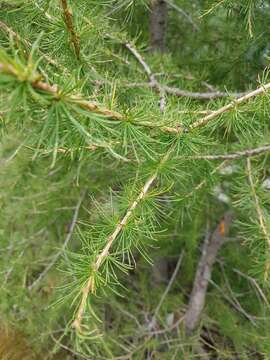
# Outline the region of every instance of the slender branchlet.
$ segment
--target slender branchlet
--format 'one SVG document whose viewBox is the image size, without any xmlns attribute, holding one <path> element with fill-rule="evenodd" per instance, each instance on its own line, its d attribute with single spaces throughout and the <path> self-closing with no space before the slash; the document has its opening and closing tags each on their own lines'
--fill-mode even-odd
<svg viewBox="0 0 270 360">
<path fill-rule="evenodd" d="M 267 228 L 266 222 L 260 202 L 259 198 L 256 192 L 254 180 L 253 179 L 251 161 L 249 157 L 247 159 L 247 167 L 246 165 L 248 178 L 251 190 L 254 200 L 256 210 L 259 222 L 259 225 L 262 233 L 266 241 L 267 247 L 269 251 L 270 249 L 270 235 Z M 264 277 L 265 283 L 268 279 L 269 271 L 270 267 L 270 263 L 267 259 L 265 265 Z"/>
<path fill-rule="evenodd" d="M 41 75 L 37 74 L 32 75 L 30 79 L 27 78 L 27 74 L 22 77 L 20 73 L 17 71 L 13 65 L 4 63 L 0 63 L 0 72 L 6 73 L 15 77 L 19 80 L 29 80 L 33 88 L 43 91 L 53 96 L 54 98 L 59 99 L 61 98 L 61 91 L 56 84 L 51 85 L 41 80 Z M 78 95 L 70 95 L 65 97 L 66 100 L 70 102 L 79 106 L 79 107 L 98 114 L 110 117 L 110 118 L 118 120 L 124 120 L 124 116 L 119 113 L 106 108 L 101 107 L 98 103 L 85 100 L 82 96 Z"/>
<path fill-rule="evenodd" d="M 90 265 L 91 273 L 86 283 L 81 292 L 82 296 L 80 304 L 73 323 L 73 327 L 78 331 L 81 331 L 81 324 L 85 310 L 87 302 L 88 295 L 91 293 L 95 293 L 95 282 L 94 278 L 96 273 L 104 262 L 110 253 L 110 249 L 118 236 L 124 227 L 128 222 L 132 216 L 135 210 L 143 199 L 145 198 L 149 190 L 157 177 L 157 171 L 151 176 L 149 177 L 139 194 L 127 211 L 125 215 L 117 225 L 114 231 L 107 239 L 106 245 L 101 252 L 97 257 L 94 263 Z"/>
<path fill-rule="evenodd" d="M 179 156 L 178 159 L 193 160 L 235 160 L 241 158 L 249 157 L 253 157 L 266 153 L 270 151 L 270 144 L 268 144 L 263 146 L 251 149 L 248 149 L 228 154 L 203 155 L 185 156 Z"/>
<path fill-rule="evenodd" d="M 222 107 L 208 115 L 194 122 L 190 127 L 191 130 L 205 125 L 209 123 L 212 120 L 226 112 L 235 108 L 236 106 L 241 104 L 252 98 L 262 94 L 269 90 L 270 86 L 270 82 L 266 84 L 261 86 L 255 90 L 251 91 L 240 97 L 239 98 L 232 101 L 228 104 Z"/>
<path fill-rule="evenodd" d="M 75 31 L 73 23 L 72 14 L 72 13 L 68 6 L 67 0 L 61 0 L 61 2 L 64 14 L 64 19 L 67 29 L 70 34 L 72 44 L 73 44 L 76 56 L 79 61 L 80 58 L 80 42 L 78 34 Z"/>
<path fill-rule="evenodd" d="M 126 212 L 124 216 L 116 226 L 114 231 L 108 238 L 105 246 L 97 257 L 94 263 L 90 264 L 90 275 L 84 287 L 82 288 L 81 293 L 82 295 L 78 310 L 75 316 L 75 320 L 73 322 L 73 326 L 77 331 L 81 332 L 81 325 L 87 302 L 88 296 L 91 293 L 95 293 L 95 273 L 99 270 L 101 266 L 109 255 L 111 248 L 118 236 L 131 218 L 138 206 L 145 197 L 157 178 L 159 172 L 158 171 L 159 167 L 167 161 L 170 157 L 174 150 L 175 146 L 174 143 L 166 153 L 161 159 L 156 169 L 153 173 L 147 180 L 136 198 L 132 203 Z"/>
</svg>

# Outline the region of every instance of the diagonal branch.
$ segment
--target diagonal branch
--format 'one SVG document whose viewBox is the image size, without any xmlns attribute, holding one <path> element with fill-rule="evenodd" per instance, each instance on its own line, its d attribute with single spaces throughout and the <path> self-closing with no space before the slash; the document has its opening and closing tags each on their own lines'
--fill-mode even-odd
<svg viewBox="0 0 270 360">
<path fill-rule="evenodd" d="M 267 92 L 266 91 L 270 89 L 270 83 L 266 83 L 268 84 L 262 85 L 258 88 L 257 89 L 247 93 L 239 98 L 232 101 L 228 104 L 222 107 L 208 115 L 205 116 L 195 122 L 189 127 L 191 130 L 208 124 L 209 122 L 218 116 L 230 110 L 231 110 L 238 105 L 252 98 L 262 94 Z"/>
<path fill-rule="evenodd" d="M 203 93 L 199 92 L 193 92 L 173 87 L 170 87 L 165 85 L 161 85 L 156 78 L 150 67 L 136 48 L 129 43 L 125 43 L 124 45 L 137 60 L 144 70 L 147 75 L 149 79 L 149 83 L 143 83 L 133 84 L 133 87 L 139 87 L 146 86 L 151 88 L 161 94 L 164 93 L 175 96 L 180 97 L 187 97 L 200 100 L 209 100 L 217 98 L 228 97 L 235 97 L 237 98 L 242 96 L 247 93 L 233 93 L 216 91 Z"/>
<path fill-rule="evenodd" d="M 266 241 L 267 246 L 270 251 L 270 235 L 269 235 L 264 215 L 260 203 L 259 198 L 256 192 L 255 186 L 252 174 L 252 170 L 250 158 L 247 158 L 247 170 L 248 178 L 251 189 L 255 204 L 255 206 L 258 218 L 261 231 Z M 269 260 L 267 260 L 265 266 L 264 280 L 267 282 L 270 265 Z"/>
<path fill-rule="evenodd" d="M 81 290 L 82 296 L 75 318 L 72 325 L 77 331 L 81 332 L 81 324 L 85 310 L 87 302 L 88 297 L 90 293 L 95 293 L 95 284 L 94 273 L 98 271 L 110 253 L 111 248 L 120 233 L 131 218 L 135 210 L 141 202 L 146 196 L 149 190 L 150 190 L 158 176 L 158 171 L 159 167 L 166 162 L 174 151 L 174 143 L 161 159 L 154 173 L 148 178 L 140 192 L 136 198 L 127 210 L 124 216 L 115 228 L 113 232 L 108 238 L 105 246 L 95 260 L 94 264 L 90 264 L 90 275 L 85 285 Z"/>
<path fill-rule="evenodd" d="M 61 0 L 61 2 L 64 14 L 64 20 L 69 33 L 70 33 L 71 41 L 74 47 L 76 56 L 79 61 L 80 58 L 80 49 L 79 38 L 76 32 L 75 31 L 73 23 L 72 14 L 68 6 L 67 1 L 68 0 Z"/>
<path fill-rule="evenodd" d="M 146 182 L 143 187 L 139 194 L 127 211 L 125 215 L 118 224 L 115 229 L 113 233 L 107 238 L 107 242 L 101 253 L 97 256 L 96 261 L 92 264 L 91 269 L 91 273 L 85 285 L 82 290 L 82 297 L 73 325 L 74 328 L 79 331 L 81 330 L 81 324 L 83 316 L 86 306 L 88 296 L 90 292 L 93 293 L 95 292 L 95 283 L 94 276 L 92 272 L 97 272 L 106 259 L 110 253 L 111 248 L 119 234 L 128 222 L 132 216 L 135 210 L 140 203 L 145 197 L 157 177 L 157 170 Z"/>
<path fill-rule="evenodd" d="M 252 157 L 257 156 L 270 151 L 270 144 L 268 144 L 257 148 L 249 149 L 228 154 L 206 155 L 183 156 L 176 157 L 178 158 L 176 159 L 193 160 L 233 160 L 245 157 Z"/>
<path fill-rule="evenodd" d="M 195 31 L 199 31 L 199 28 L 197 24 L 193 21 L 192 17 L 181 8 L 172 1 L 168 0 L 165 0 L 169 7 L 175 10 L 184 17 L 185 17 L 192 26 Z"/>
</svg>

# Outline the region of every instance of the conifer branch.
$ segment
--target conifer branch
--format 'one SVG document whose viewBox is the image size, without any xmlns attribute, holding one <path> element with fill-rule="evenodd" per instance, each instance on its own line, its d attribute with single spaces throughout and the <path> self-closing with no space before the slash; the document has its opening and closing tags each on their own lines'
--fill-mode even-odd
<svg viewBox="0 0 270 360">
<path fill-rule="evenodd" d="M 247 149 L 242 151 L 240 151 L 233 153 L 228 154 L 206 155 L 183 156 L 180 156 L 176 159 L 195 160 L 233 160 L 245 157 L 253 157 L 270 151 L 270 144 L 260 147 L 251 149 Z"/>
<path fill-rule="evenodd" d="M 212 269 L 217 257 L 218 252 L 221 247 L 224 243 L 227 235 L 228 235 L 230 226 L 233 218 L 233 214 L 229 211 L 224 214 L 223 220 L 221 220 L 217 227 L 211 235 L 207 234 L 204 242 L 201 257 L 197 267 L 196 273 L 190 298 L 184 321 L 186 333 L 189 335 L 194 331 L 200 319 L 202 311 L 204 307 L 207 290 L 212 273 Z"/>
<path fill-rule="evenodd" d="M 5 63 L 0 63 L 0 72 L 6 73 L 15 77 L 20 81 L 28 80 L 33 88 L 43 91 L 49 94 L 55 98 L 59 100 L 61 97 L 61 91 L 56 84 L 52 85 L 49 84 L 40 80 L 40 75 L 36 74 L 33 74 L 30 79 L 27 79 L 25 75 L 23 76 L 15 69 L 13 65 Z M 101 107 L 98 103 L 89 101 L 84 99 L 79 95 L 71 95 L 65 99 L 69 101 L 74 104 L 76 104 L 80 107 L 89 111 L 118 120 L 124 120 L 124 116 L 119 113 L 106 108 Z"/>
<path fill-rule="evenodd" d="M 259 222 L 259 224 L 262 233 L 265 238 L 268 249 L 269 251 L 270 249 L 270 235 L 268 231 L 264 215 L 260 203 L 259 198 L 256 192 L 255 185 L 252 174 L 252 170 L 250 158 L 247 158 L 247 170 L 248 178 L 251 189 L 255 204 L 255 206 Z M 268 259 L 265 264 L 264 280 L 267 281 L 270 267 L 270 263 Z"/>
<path fill-rule="evenodd" d="M 73 323 L 73 327 L 80 332 L 81 330 L 81 324 L 83 316 L 86 306 L 89 293 L 95 293 L 95 284 L 94 273 L 97 272 L 108 256 L 111 248 L 117 237 L 124 227 L 128 222 L 132 216 L 135 210 L 140 203 L 145 197 L 157 177 L 157 170 L 153 175 L 149 177 L 139 194 L 127 211 L 125 215 L 117 225 L 113 233 L 107 238 L 107 242 L 105 246 L 101 252 L 97 257 L 94 263 L 90 267 L 90 275 L 85 285 L 82 290 L 82 296 L 80 304 Z"/>
<path fill-rule="evenodd" d="M 208 115 L 196 121 L 192 124 L 189 127 L 190 130 L 203 126 L 207 125 L 210 121 L 222 114 L 232 109 L 238 105 L 252 98 L 262 94 L 269 90 L 270 88 L 270 83 L 261 86 L 255 90 L 251 91 L 240 97 L 239 98 L 232 101 L 228 104 L 222 107 Z"/>
<path fill-rule="evenodd" d="M 64 14 L 64 20 L 69 33 L 70 33 L 71 41 L 74 47 L 76 56 L 79 61 L 80 58 L 80 49 L 79 38 L 74 28 L 72 16 L 72 13 L 68 6 L 67 1 L 68 0 L 61 0 L 61 2 Z"/>
<path fill-rule="evenodd" d="M 64 242 L 60 250 L 56 254 L 53 258 L 52 260 L 46 267 L 32 283 L 28 287 L 29 291 L 31 291 L 46 275 L 55 264 L 56 263 L 63 252 L 67 247 L 69 242 L 72 237 L 77 221 L 79 213 L 81 206 L 86 194 L 86 190 L 80 197 L 75 208 L 71 222 Z"/>
</svg>

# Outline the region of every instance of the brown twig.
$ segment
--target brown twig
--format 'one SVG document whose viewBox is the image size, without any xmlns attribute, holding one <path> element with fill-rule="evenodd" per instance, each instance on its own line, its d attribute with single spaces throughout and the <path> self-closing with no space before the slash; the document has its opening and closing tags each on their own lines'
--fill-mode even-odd
<svg viewBox="0 0 270 360">
<path fill-rule="evenodd" d="M 161 307 L 164 301 L 172 286 L 180 268 L 184 255 L 184 251 L 182 251 L 179 257 L 176 265 L 172 275 L 168 284 L 164 292 L 161 297 L 159 302 L 156 308 L 153 316 L 151 320 L 151 328 L 156 322 L 156 320 L 159 313 Z"/>
<path fill-rule="evenodd" d="M 74 28 L 72 16 L 72 13 L 68 6 L 67 1 L 68 0 L 61 0 L 61 2 L 64 14 L 64 20 L 67 28 L 70 34 L 72 44 L 73 44 L 75 51 L 76 56 L 79 61 L 80 58 L 80 49 L 79 38 Z"/>
<path fill-rule="evenodd" d="M 165 0 L 169 7 L 175 10 L 184 17 L 185 17 L 192 26 L 195 31 L 199 31 L 199 28 L 197 24 L 193 21 L 192 17 L 188 14 L 181 8 L 172 1 L 168 0 Z"/>
<path fill-rule="evenodd" d="M 268 144 L 257 148 L 242 150 L 244 151 L 240 151 L 233 153 L 226 154 L 208 155 L 204 155 L 184 156 L 180 156 L 176 158 L 178 159 L 193 160 L 233 160 L 245 157 L 252 157 L 257 156 L 270 151 L 270 144 Z"/>
<path fill-rule="evenodd" d="M 267 245 L 267 246 L 270 250 L 270 235 L 269 235 L 267 227 L 262 208 L 261 207 L 259 199 L 257 195 L 253 178 L 252 174 L 252 170 L 250 158 L 247 158 L 247 170 L 248 178 L 251 189 L 255 204 L 255 206 L 261 230 L 262 233 L 265 238 Z M 265 265 L 264 280 L 267 282 L 270 265 L 269 260 L 267 260 Z"/>
</svg>

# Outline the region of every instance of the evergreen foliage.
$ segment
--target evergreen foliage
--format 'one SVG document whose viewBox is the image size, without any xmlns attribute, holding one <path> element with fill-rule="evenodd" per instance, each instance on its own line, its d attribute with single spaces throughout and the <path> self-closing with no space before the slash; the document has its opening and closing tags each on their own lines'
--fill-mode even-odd
<svg viewBox="0 0 270 360">
<path fill-rule="evenodd" d="M 26 0 L 0 1 L 0 124 L 1 128 L 0 171 L 1 315 L 1 324 L 21 333 L 28 343 L 24 358 L 65 359 L 188 359 L 209 357 L 215 359 L 270 359 L 269 333 L 270 229 L 269 119 L 270 109 L 269 50 L 268 31 L 270 1 L 167 0 L 168 12 L 165 54 L 149 50 L 149 15 L 154 2 L 145 0 Z M 201 255 L 208 246 L 201 245 L 210 233 L 226 238 L 215 262 L 200 323 L 190 336 L 185 330 L 185 315 Z M 154 280 L 160 259 L 167 259 L 169 279 L 161 283 Z M 229 211 L 235 215 L 230 227 L 221 219 Z"/>
</svg>

